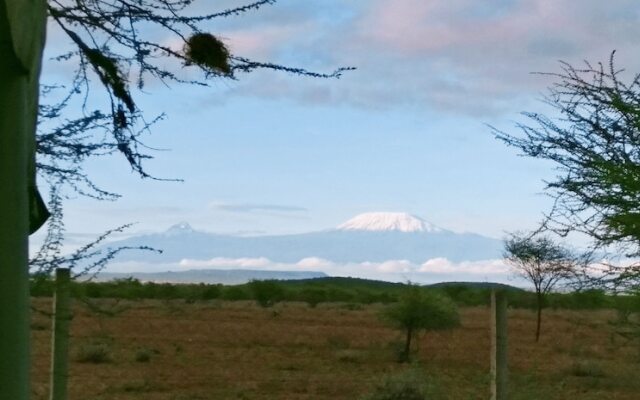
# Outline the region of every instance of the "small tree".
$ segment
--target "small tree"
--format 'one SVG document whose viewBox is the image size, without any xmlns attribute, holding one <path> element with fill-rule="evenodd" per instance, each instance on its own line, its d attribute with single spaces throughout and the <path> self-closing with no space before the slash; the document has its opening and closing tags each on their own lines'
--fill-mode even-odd
<svg viewBox="0 0 640 400">
<path fill-rule="evenodd" d="M 251 280 L 248 284 L 250 290 L 253 297 L 259 305 L 266 308 L 272 306 L 283 299 L 284 295 L 284 289 L 280 284 L 272 280 Z"/>
<path fill-rule="evenodd" d="M 515 273 L 533 284 L 536 295 L 537 321 L 535 339 L 538 343 L 541 329 L 541 315 L 545 297 L 558 283 L 573 276 L 575 269 L 574 259 L 570 251 L 565 247 L 555 242 L 548 237 L 535 237 L 534 235 L 512 234 L 505 242 L 505 248 L 504 257 L 512 266 Z"/>
<path fill-rule="evenodd" d="M 398 302 L 387 307 L 382 314 L 382 318 L 391 325 L 406 332 L 406 339 L 404 349 L 401 355 L 401 361 L 410 361 L 410 356 L 411 344 L 413 336 L 423 330 L 427 331 L 449 329 L 459 325 L 459 316 L 457 308 L 453 301 L 446 297 L 433 292 L 428 292 L 418 286 L 413 284 L 409 284 L 405 291 L 401 294 Z"/>
</svg>

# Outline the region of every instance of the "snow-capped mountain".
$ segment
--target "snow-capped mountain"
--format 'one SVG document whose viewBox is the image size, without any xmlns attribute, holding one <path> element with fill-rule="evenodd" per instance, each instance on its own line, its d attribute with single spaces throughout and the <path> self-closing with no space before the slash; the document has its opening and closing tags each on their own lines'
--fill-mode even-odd
<svg viewBox="0 0 640 400">
<path fill-rule="evenodd" d="M 500 240 L 470 233 L 457 233 L 438 228 L 419 218 L 405 213 L 368 213 L 357 216 L 334 229 L 300 234 L 257 236 L 250 237 L 215 234 L 194 230 L 186 223 L 177 224 L 162 233 L 131 237 L 121 241 L 110 243 L 109 247 L 122 246 L 148 246 L 163 250 L 162 254 L 139 251 L 130 251 L 119 254 L 115 262 L 131 261 L 161 263 L 177 263 L 184 259 L 207 260 L 214 258 L 265 258 L 274 262 L 295 263 L 303 259 L 313 257 L 340 263 L 384 262 L 388 260 L 407 260 L 418 264 L 430 259 L 442 257 L 454 262 L 502 258 L 502 244 Z"/>
<path fill-rule="evenodd" d="M 420 218 L 407 213 L 399 212 L 371 212 L 357 215 L 353 218 L 338 226 L 337 230 L 352 231 L 388 231 L 411 232 L 438 232 L 442 230 Z"/>
<path fill-rule="evenodd" d="M 164 233 L 164 235 L 169 236 L 178 236 L 186 234 L 195 232 L 194 230 L 188 223 L 183 221 L 170 227 Z"/>
</svg>

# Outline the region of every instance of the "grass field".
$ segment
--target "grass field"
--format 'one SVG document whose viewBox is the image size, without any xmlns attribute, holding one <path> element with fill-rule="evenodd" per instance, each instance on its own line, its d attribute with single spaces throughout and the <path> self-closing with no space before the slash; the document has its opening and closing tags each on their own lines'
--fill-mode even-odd
<svg viewBox="0 0 640 400">
<path fill-rule="evenodd" d="M 488 399 L 489 310 L 482 307 L 461 309 L 462 326 L 452 331 L 424 334 L 418 341 L 416 361 L 412 366 L 396 363 L 395 349 L 402 344 L 402 335 L 381 323 L 378 317 L 380 305 L 323 304 L 313 309 L 301 303 L 283 303 L 268 309 L 259 308 L 252 302 L 208 302 L 188 304 L 183 301 L 143 301 L 114 304 L 113 300 L 93 301 L 105 309 L 120 309 L 114 316 L 99 314 L 80 304 L 75 305 L 71 341 L 70 400 L 140 399 L 161 400 L 255 399 L 357 399 L 368 392 L 387 375 L 415 367 L 434 386 L 442 399 Z M 640 346 L 615 334 L 609 322 L 617 317 L 613 311 L 545 311 L 541 343 L 535 344 L 533 338 L 535 319 L 533 311 L 509 310 L 510 399 L 639 399 L 640 395 Z M 45 315 L 34 313 L 32 322 L 33 348 L 33 400 L 47 399 L 51 324 Z M 37 309 L 49 310 L 48 299 L 34 299 Z"/>
</svg>

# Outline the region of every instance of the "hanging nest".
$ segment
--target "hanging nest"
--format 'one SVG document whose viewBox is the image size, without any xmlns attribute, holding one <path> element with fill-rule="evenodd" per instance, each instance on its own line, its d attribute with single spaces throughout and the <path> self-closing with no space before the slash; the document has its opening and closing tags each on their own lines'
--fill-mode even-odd
<svg viewBox="0 0 640 400">
<path fill-rule="evenodd" d="M 185 45 L 185 55 L 187 59 L 187 65 L 194 64 L 219 74 L 230 75 L 232 71 L 229 62 L 229 51 L 223 42 L 211 34 L 207 33 L 196 33 L 189 38 Z"/>
</svg>

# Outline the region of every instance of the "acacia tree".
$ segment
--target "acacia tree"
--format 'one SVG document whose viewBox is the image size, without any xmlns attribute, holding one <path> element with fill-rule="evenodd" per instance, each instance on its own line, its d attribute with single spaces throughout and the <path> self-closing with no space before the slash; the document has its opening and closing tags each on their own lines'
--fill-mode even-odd
<svg viewBox="0 0 640 400">
<path fill-rule="evenodd" d="M 0 211 L 0 346 L 0 398 L 26 400 L 29 396 L 29 350 L 28 235 L 44 223 L 49 215 L 36 188 L 36 167 L 42 175 L 70 185 L 80 193 L 99 198 L 114 198 L 118 196 L 94 185 L 82 169 L 82 161 L 91 156 L 120 153 L 135 172 L 144 178 L 151 178 L 141 163 L 150 156 L 140 151 L 145 147 L 139 137 L 156 118 L 147 121 L 135 101 L 131 87 L 143 88 L 148 78 L 166 83 L 190 83 L 204 85 L 207 78 L 236 79 L 238 74 L 264 68 L 317 77 L 339 77 L 344 68 L 327 75 L 265 62 L 258 62 L 233 54 L 219 38 L 207 32 L 206 25 L 217 18 L 230 17 L 274 3 L 275 0 L 254 1 L 235 8 L 207 14 L 190 13 L 194 0 L 0 0 L 0 184 L 2 196 Z M 39 103 L 39 92 L 46 96 L 55 87 L 40 88 L 40 69 L 48 19 L 66 34 L 73 46 L 72 50 L 57 57 L 62 61 L 74 62 L 77 67 L 66 95 L 48 105 Z M 108 105 L 106 109 L 92 108 L 90 100 L 94 79 L 104 87 Z M 167 58 L 187 68 L 197 68 L 202 74 L 202 79 L 192 80 L 181 76 L 182 69 L 165 67 Z M 183 43 L 181 48 L 171 47 L 158 39 L 157 32 Z M 68 116 L 71 105 L 77 110 L 76 116 Z"/>
<path fill-rule="evenodd" d="M 604 252 L 613 245 L 629 256 L 640 256 L 640 74 L 625 79 L 624 71 L 615 67 L 613 52 L 607 65 L 600 63 L 593 65 L 586 61 L 583 67 L 575 67 L 567 63 L 561 63 L 561 72 L 541 74 L 556 79 L 544 101 L 559 115 L 554 117 L 532 112 L 522 113 L 531 121 L 531 125 L 519 124 L 520 134 L 510 134 L 493 128 L 497 138 L 518 149 L 526 156 L 552 161 L 558 172 L 556 178 L 546 183 L 546 191 L 555 201 L 542 226 L 564 236 L 574 231 L 592 238 L 592 252 Z M 605 262 L 599 267 L 596 284 L 617 290 L 624 290 L 640 283 L 640 265 L 636 264 L 623 267 Z M 585 274 L 594 277 L 593 271 L 586 270 Z"/>
<path fill-rule="evenodd" d="M 423 331 L 446 330 L 458 326 L 460 322 L 457 308 L 451 299 L 432 292 L 428 292 L 414 284 L 409 284 L 407 288 L 402 292 L 397 303 L 392 304 L 385 309 L 381 316 L 387 323 L 405 332 L 405 346 L 400 356 L 400 360 L 406 362 L 410 361 L 411 345 L 414 336 Z"/>
<path fill-rule="evenodd" d="M 505 242 L 504 257 L 512 267 L 515 273 L 533 284 L 536 295 L 536 301 L 537 319 L 535 337 L 535 342 L 539 341 L 541 326 L 541 317 L 546 295 L 550 292 L 562 281 L 572 278 L 575 272 L 575 266 L 573 256 L 569 250 L 548 237 L 536 237 L 532 235 L 520 234 L 512 234 Z"/>
</svg>

